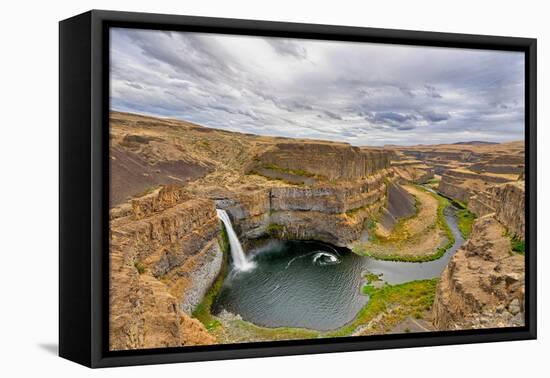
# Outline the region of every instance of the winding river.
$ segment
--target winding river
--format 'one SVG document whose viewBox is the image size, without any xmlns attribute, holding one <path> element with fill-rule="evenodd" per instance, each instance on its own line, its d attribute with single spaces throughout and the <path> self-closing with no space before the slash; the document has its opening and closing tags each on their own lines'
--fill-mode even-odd
<svg viewBox="0 0 550 378">
<path fill-rule="evenodd" d="M 459 231 L 454 208 L 450 206 L 445 209 L 445 217 L 456 241 L 439 260 L 418 263 L 383 261 L 357 255 L 345 248 L 339 248 L 323 243 L 311 241 L 291 241 L 269 240 L 249 253 L 249 258 L 255 265 L 255 269 L 246 271 L 234 269 L 229 272 L 227 277 L 214 305 L 214 313 L 219 313 L 224 310 L 240 315 L 243 319 L 258 325 L 268 327 L 297 327 L 326 331 L 336 329 L 350 322 L 370 298 L 360 292 L 365 281 L 364 275 L 368 272 L 380 275 L 382 280 L 390 284 L 396 284 L 416 280 L 439 277 L 452 256 L 463 243 L 464 239 Z"/>
</svg>

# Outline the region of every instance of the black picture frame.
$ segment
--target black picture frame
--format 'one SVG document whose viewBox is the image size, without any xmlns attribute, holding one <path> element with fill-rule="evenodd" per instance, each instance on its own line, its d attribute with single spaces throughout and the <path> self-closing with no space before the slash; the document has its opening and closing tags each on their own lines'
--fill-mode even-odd
<svg viewBox="0 0 550 378">
<path fill-rule="evenodd" d="M 59 356 L 90 367 L 102 367 L 289 355 L 488 342 L 535 339 L 537 334 L 536 295 L 536 39 L 320 25 L 137 13 L 93 10 L 60 22 L 59 27 L 59 205 Z M 109 178 L 108 145 L 109 77 L 108 28 L 113 26 L 265 36 L 351 41 L 515 51 L 523 51 L 525 56 L 526 226 L 526 270 L 525 327 L 477 330 L 306 340 L 122 351 L 108 351 L 108 344 L 108 214 Z"/>
</svg>

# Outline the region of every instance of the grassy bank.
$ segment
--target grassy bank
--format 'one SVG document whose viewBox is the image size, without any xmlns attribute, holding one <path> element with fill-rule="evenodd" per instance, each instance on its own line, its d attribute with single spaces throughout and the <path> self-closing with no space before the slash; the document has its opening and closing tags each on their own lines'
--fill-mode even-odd
<svg viewBox="0 0 550 378">
<path fill-rule="evenodd" d="M 324 332 L 300 328 L 285 327 L 273 328 L 262 327 L 238 318 L 224 321 L 223 326 L 216 328 L 213 332 L 221 342 L 229 343 L 255 341 L 282 340 L 341 337 L 349 336 L 360 327 L 367 327 L 364 331 L 368 333 L 377 333 L 389 331 L 406 318 L 410 316 L 420 319 L 432 308 L 437 283 L 437 279 L 413 281 L 396 285 L 386 285 L 379 289 L 367 283 L 363 288 L 363 293 L 370 296 L 369 302 L 362 308 L 352 322 L 334 331 Z"/>
<path fill-rule="evenodd" d="M 444 231 L 447 239 L 447 242 L 444 247 L 439 248 L 430 260 L 435 260 L 443 256 L 447 250 L 453 246 L 455 239 L 451 229 L 447 223 L 445 218 L 444 211 L 447 206 L 449 206 L 449 201 L 443 197 L 438 194 L 432 193 L 432 195 L 436 197 L 439 203 L 437 213 L 437 223 L 438 227 Z"/>
<path fill-rule="evenodd" d="M 458 209 L 456 214 L 458 221 L 458 227 L 463 237 L 466 239 L 469 237 L 475 219 L 475 215 L 466 209 Z"/>
<path fill-rule="evenodd" d="M 223 326 L 216 329 L 213 333 L 220 343 L 233 343 L 248 342 L 267 341 L 290 340 L 301 340 L 321 337 L 319 331 L 300 328 L 284 327 L 270 328 L 259 326 L 238 318 L 223 321 Z"/>
<path fill-rule="evenodd" d="M 379 289 L 377 289 L 370 285 L 366 285 L 363 289 L 364 293 L 369 295 L 370 299 L 366 306 L 361 309 L 355 319 L 349 324 L 335 331 L 323 334 L 323 337 L 341 337 L 351 335 L 358 327 L 363 326 L 376 319 L 379 319 L 370 331 L 388 331 L 408 316 L 413 316 L 417 318 L 421 318 L 424 312 L 429 310 L 433 304 L 434 297 L 437 283 L 437 279 L 431 279 L 429 280 L 419 280 L 396 285 L 387 285 Z"/>
<path fill-rule="evenodd" d="M 353 247 L 353 251 L 358 254 L 372 257 L 381 260 L 407 262 L 426 262 L 436 260 L 442 257 L 448 249 L 452 247 L 455 241 L 455 238 L 445 218 L 444 211 L 449 204 L 448 199 L 436 193 L 427 190 L 419 185 L 417 188 L 434 197 L 438 202 L 436 218 L 434 228 L 441 230 L 445 233 L 446 241 L 445 245 L 437 249 L 435 253 L 427 255 L 402 255 L 398 253 L 377 253 L 373 251 L 366 250 L 364 246 L 358 245 Z M 404 222 L 418 215 L 418 208 L 423 205 L 416 200 L 416 213 L 411 217 L 400 219 L 389 237 L 385 238 L 377 237 L 370 238 L 371 243 L 384 244 L 393 243 L 397 244 L 409 238 L 404 227 Z"/>
<path fill-rule="evenodd" d="M 525 253 L 525 241 L 520 239 L 515 236 L 511 238 L 511 246 L 513 251 L 519 254 L 524 255 Z"/>
<path fill-rule="evenodd" d="M 214 302 L 221 289 L 224 280 L 227 273 L 228 265 L 228 258 L 230 251 L 229 241 L 226 230 L 224 225 L 222 224 L 219 239 L 218 237 L 218 242 L 223 254 L 223 258 L 222 267 L 218 276 L 213 284 L 208 291 L 203 299 L 193 312 L 192 316 L 197 319 L 210 331 L 211 331 L 220 326 L 220 323 L 211 313 Z"/>
</svg>

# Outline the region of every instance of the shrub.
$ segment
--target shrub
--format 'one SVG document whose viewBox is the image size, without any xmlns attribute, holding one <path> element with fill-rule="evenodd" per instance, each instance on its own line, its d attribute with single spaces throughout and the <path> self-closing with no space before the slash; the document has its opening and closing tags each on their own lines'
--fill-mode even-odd
<svg viewBox="0 0 550 378">
<path fill-rule="evenodd" d="M 135 262 L 134 265 L 134 266 L 140 275 L 144 273 L 145 273 L 146 269 L 145 265 L 143 263 L 139 262 Z"/>
</svg>

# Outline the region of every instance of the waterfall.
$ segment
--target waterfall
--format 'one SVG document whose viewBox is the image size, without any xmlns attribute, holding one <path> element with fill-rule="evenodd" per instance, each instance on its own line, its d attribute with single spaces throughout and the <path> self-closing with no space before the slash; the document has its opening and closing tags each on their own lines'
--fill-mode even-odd
<svg viewBox="0 0 550 378">
<path fill-rule="evenodd" d="M 226 211 L 220 209 L 216 209 L 217 214 L 219 218 L 223 223 L 225 227 L 229 241 L 231 252 L 231 254 L 235 268 L 242 271 L 250 269 L 254 267 L 253 263 L 247 260 L 242 247 L 234 230 L 232 226 L 231 221 Z"/>
</svg>

